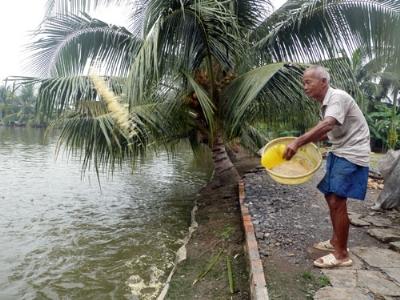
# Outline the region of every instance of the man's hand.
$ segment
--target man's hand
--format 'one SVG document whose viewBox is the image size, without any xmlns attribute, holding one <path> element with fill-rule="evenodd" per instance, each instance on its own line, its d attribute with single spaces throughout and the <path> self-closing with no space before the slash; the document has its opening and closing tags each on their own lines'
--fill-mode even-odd
<svg viewBox="0 0 400 300">
<path fill-rule="evenodd" d="M 292 143 L 288 144 L 284 153 L 283 156 L 284 159 L 289 160 L 294 156 L 299 148 L 307 143 L 312 142 L 318 141 L 325 136 L 328 132 L 332 130 L 333 128 L 339 122 L 335 118 L 328 116 L 324 120 L 320 122 L 314 127 L 301 136 L 295 139 Z"/>
<path fill-rule="evenodd" d="M 284 151 L 283 157 L 284 159 L 289 160 L 295 155 L 299 147 L 297 141 L 297 139 L 295 140 L 286 146 L 285 153 Z"/>
</svg>

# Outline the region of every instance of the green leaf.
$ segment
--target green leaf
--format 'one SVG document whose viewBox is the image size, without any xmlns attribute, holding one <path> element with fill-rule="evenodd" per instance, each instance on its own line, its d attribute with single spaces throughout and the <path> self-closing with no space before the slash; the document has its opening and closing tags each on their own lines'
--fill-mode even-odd
<svg viewBox="0 0 400 300">
<path fill-rule="evenodd" d="M 246 110 L 272 77 L 277 74 L 277 72 L 283 68 L 284 64 L 282 63 L 276 63 L 252 70 L 242 75 L 233 81 L 231 83 L 223 92 L 223 96 L 227 104 L 229 104 L 226 108 L 227 115 L 230 119 L 231 127 L 233 128 L 237 126 L 241 120 Z"/>
</svg>

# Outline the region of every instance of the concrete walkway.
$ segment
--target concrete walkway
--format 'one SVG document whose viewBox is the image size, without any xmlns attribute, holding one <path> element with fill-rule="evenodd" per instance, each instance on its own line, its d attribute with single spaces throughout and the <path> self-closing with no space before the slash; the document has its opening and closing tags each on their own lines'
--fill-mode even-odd
<svg viewBox="0 0 400 300">
<path fill-rule="evenodd" d="M 398 252 L 400 248 L 400 229 L 397 224 L 399 220 L 399 211 L 393 211 L 391 212 L 373 212 L 364 216 L 360 214 L 353 213 L 349 213 L 352 225 L 359 227 L 368 227 L 367 232 L 372 236 L 382 242 L 382 247 L 355 247 L 350 250 L 350 255 L 354 262 L 353 266 L 345 268 L 330 269 L 325 269 L 321 271 L 330 279 L 331 286 L 318 290 L 313 299 L 320 300 L 371 300 L 373 299 L 396 300 L 400 299 L 400 253 Z"/>
</svg>

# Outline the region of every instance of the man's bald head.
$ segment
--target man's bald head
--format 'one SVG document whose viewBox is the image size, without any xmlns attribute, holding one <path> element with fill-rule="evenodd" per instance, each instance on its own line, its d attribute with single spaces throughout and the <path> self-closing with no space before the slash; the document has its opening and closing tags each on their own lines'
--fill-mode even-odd
<svg viewBox="0 0 400 300">
<path fill-rule="evenodd" d="M 325 96 L 329 87 L 330 76 L 326 69 L 321 66 L 312 66 L 305 70 L 303 77 L 303 82 L 304 88 L 306 95 L 317 100 L 322 103 Z"/>
<path fill-rule="evenodd" d="M 328 71 L 323 67 L 319 65 L 315 65 L 306 69 L 304 73 L 305 74 L 307 73 L 313 76 L 318 79 L 323 80 L 325 79 L 328 84 L 330 83 L 330 75 Z"/>
</svg>

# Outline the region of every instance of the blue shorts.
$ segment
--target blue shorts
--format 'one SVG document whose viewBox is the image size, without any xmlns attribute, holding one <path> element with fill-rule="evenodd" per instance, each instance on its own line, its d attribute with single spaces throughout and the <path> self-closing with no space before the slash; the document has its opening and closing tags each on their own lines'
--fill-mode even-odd
<svg viewBox="0 0 400 300">
<path fill-rule="evenodd" d="M 364 200 L 366 195 L 368 180 L 369 168 L 357 165 L 344 158 L 336 156 L 332 153 L 329 153 L 326 164 L 326 174 L 317 187 L 320 191 L 326 195 L 333 194 L 345 198 L 350 198 Z"/>
</svg>

